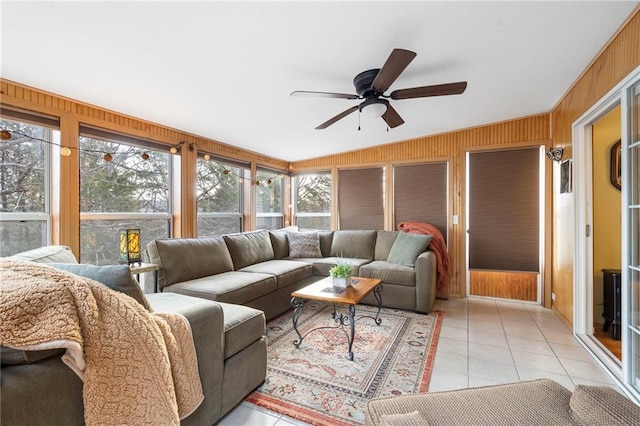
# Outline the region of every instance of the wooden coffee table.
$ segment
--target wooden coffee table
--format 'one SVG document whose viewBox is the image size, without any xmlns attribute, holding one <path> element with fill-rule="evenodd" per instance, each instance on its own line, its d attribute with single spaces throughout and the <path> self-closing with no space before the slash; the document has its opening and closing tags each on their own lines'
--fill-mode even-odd
<svg viewBox="0 0 640 426">
<path fill-rule="evenodd" d="M 378 326 L 382 322 L 379 317 L 382 301 L 382 283 L 380 279 L 356 277 L 352 277 L 352 286 L 342 290 L 334 289 L 332 277 L 328 277 L 292 293 L 291 304 L 294 308 L 293 319 L 293 326 L 299 338 L 292 343 L 297 347 L 301 345 L 304 338 L 310 333 L 317 330 L 331 328 L 343 328 L 348 338 L 348 358 L 353 361 L 354 357 L 352 347 L 355 335 L 355 322 L 364 318 L 371 318 Z M 314 300 L 333 304 L 333 317 L 337 326 L 318 327 L 308 331 L 302 336 L 296 325 L 302 313 L 305 300 Z M 378 304 L 377 312 L 375 317 L 367 315 L 355 319 L 355 307 L 364 297 L 373 292 Z M 336 304 L 348 305 L 348 315 L 336 313 Z M 350 333 L 345 329 L 349 326 Z"/>
</svg>

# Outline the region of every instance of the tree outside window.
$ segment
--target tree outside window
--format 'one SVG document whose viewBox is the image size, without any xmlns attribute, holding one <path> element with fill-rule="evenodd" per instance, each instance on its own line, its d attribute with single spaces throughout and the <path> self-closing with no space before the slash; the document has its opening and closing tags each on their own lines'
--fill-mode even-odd
<svg viewBox="0 0 640 426">
<path fill-rule="evenodd" d="M 278 229 L 283 227 L 284 220 L 283 199 L 283 190 L 284 178 L 276 172 L 262 169 L 257 170 L 256 178 L 259 183 L 256 188 L 256 205 L 257 229 Z"/>
<path fill-rule="evenodd" d="M 235 167 L 211 160 L 208 161 L 198 157 L 197 166 L 197 189 L 198 237 L 215 236 L 242 231 L 242 186 L 241 179 L 244 169 L 240 167 Z"/>
<path fill-rule="evenodd" d="M 49 214 L 49 191 L 48 184 L 50 143 L 45 142 L 59 143 L 59 131 L 36 125 L 10 120 L 0 119 L 1 128 L 11 133 L 11 139 L 0 141 L 0 256 L 7 256 L 48 244 L 49 240 L 48 225 L 50 221 Z"/>
<path fill-rule="evenodd" d="M 327 230 L 331 230 L 331 176 L 328 172 L 321 174 L 313 174 L 297 175 L 293 177 L 294 185 L 295 215 L 296 224 L 299 228 L 306 229 Z"/>
<path fill-rule="evenodd" d="M 100 265 L 117 263 L 119 251 L 119 229 L 140 228 L 143 248 L 153 239 L 170 237 L 171 223 L 170 200 L 170 159 L 168 153 L 124 144 L 80 136 L 80 194 L 81 216 L 80 234 L 81 240 L 81 262 Z M 105 153 L 109 153 L 111 161 L 105 161 Z"/>
</svg>

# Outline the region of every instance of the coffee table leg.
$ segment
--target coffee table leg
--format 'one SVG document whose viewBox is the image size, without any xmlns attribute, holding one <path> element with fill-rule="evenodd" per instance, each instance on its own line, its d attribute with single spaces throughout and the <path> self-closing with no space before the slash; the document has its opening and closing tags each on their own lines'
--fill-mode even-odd
<svg viewBox="0 0 640 426">
<path fill-rule="evenodd" d="M 294 340 L 293 343 L 296 348 L 299 347 L 302 342 L 303 338 L 300 333 L 297 327 L 297 323 L 299 318 L 302 313 L 304 303 L 303 300 L 296 298 L 291 298 L 291 304 L 294 308 L 293 319 L 293 325 L 294 329 L 298 336 L 298 339 Z"/>
<path fill-rule="evenodd" d="M 374 292 L 374 296 L 378 304 L 378 307 L 376 315 L 374 320 L 377 325 L 381 325 L 381 320 L 379 317 L 382 305 L 382 294 L 381 296 L 382 289 L 382 285 L 378 285 L 375 289 Z"/>
<path fill-rule="evenodd" d="M 354 360 L 354 356 L 352 351 L 352 347 L 355 335 L 355 305 L 349 305 L 349 322 L 350 330 L 351 332 L 349 336 L 349 340 L 348 355 L 350 360 L 352 361 Z"/>
</svg>

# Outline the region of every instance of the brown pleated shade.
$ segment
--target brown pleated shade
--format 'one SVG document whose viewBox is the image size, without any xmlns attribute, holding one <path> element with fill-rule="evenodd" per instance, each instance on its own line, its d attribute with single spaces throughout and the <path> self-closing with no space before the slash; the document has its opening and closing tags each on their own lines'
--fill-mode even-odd
<svg viewBox="0 0 640 426">
<path fill-rule="evenodd" d="M 344 169 L 338 171 L 338 194 L 339 228 L 344 230 L 353 229 L 360 229 L 379 230 L 384 229 L 384 206 L 383 167 L 355 169 Z"/>
<path fill-rule="evenodd" d="M 523 149 L 470 153 L 469 158 L 469 269 L 520 271 L 539 272 L 539 185 L 540 153 L 538 148 Z"/>
<path fill-rule="evenodd" d="M 429 223 L 437 227 L 445 238 L 447 238 L 447 203 L 448 199 L 447 192 L 447 163 L 428 163 L 422 164 L 400 165 L 394 167 L 394 229 L 397 229 L 398 224 L 405 221 L 416 221 Z"/>
</svg>

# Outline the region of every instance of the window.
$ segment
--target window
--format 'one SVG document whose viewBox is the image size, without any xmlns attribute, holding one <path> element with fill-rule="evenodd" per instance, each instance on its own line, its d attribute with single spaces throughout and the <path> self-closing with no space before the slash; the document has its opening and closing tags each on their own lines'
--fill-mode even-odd
<svg viewBox="0 0 640 426">
<path fill-rule="evenodd" d="M 331 177 L 330 173 L 321 173 L 319 174 L 312 174 L 298 175 L 294 176 L 295 223 L 300 228 L 322 230 L 331 230 L 331 207 L 332 189 Z"/>
<path fill-rule="evenodd" d="M 0 121 L 2 130 L 8 131 L 11 135 L 10 139 L 0 141 L 0 256 L 9 256 L 27 250 L 50 244 L 50 158 L 51 145 L 61 143 L 57 120 L 46 118 L 24 116 L 25 120 L 14 118 L 11 111 L 2 110 L 3 117 Z M 16 113 L 17 117 L 23 118 L 23 113 Z"/>
<path fill-rule="evenodd" d="M 339 170 L 338 201 L 340 229 L 360 229 L 379 230 L 384 229 L 384 170 L 381 166 L 375 168 Z"/>
<path fill-rule="evenodd" d="M 141 229 L 141 239 L 143 248 L 153 239 L 170 237 L 171 224 L 170 198 L 171 190 L 171 176 L 170 153 L 160 150 L 151 142 L 91 128 L 81 128 L 80 149 L 81 262 L 100 265 L 118 263 L 119 245 L 118 233 L 120 229 L 137 228 Z"/>
<path fill-rule="evenodd" d="M 284 178 L 279 172 L 266 169 L 258 169 L 256 177 L 256 205 L 257 229 L 278 229 L 283 227 L 284 220 L 283 199 L 283 190 Z"/>
<path fill-rule="evenodd" d="M 394 223 L 395 229 L 403 221 L 416 221 L 430 223 L 439 229 L 446 241 L 447 237 L 448 186 L 447 181 L 447 163 L 434 163 L 399 165 L 394 167 Z"/>
<path fill-rule="evenodd" d="M 219 235 L 243 231 L 243 222 L 242 207 L 243 203 L 242 178 L 245 168 L 216 160 L 207 160 L 198 157 L 197 166 L 197 209 L 198 213 L 197 232 L 199 237 Z"/>
</svg>

